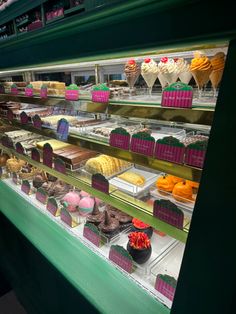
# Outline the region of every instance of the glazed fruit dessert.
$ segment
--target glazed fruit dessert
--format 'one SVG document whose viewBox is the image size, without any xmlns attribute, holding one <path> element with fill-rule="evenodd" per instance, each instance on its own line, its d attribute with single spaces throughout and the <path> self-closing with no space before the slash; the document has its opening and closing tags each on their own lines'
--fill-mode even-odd
<svg viewBox="0 0 236 314">
<path fill-rule="evenodd" d="M 174 184 L 171 178 L 167 175 L 162 175 L 164 176 L 159 177 L 156 183 L 156 186 L 160 194 L 167 195 L 167 194 L 172 192 L 174 187 Z"/>
<path fill-rule="evenodd" d="M 185 182 L 180 182 L 175 185 L 172 193 L 173 197 L 177 200 L 181 202 L 185 202 L 192 201 L 193 199 L 193 191 L 191 186 L 184 181 Z"/>
<path fill-rule="evenodd" d="M 129 253 L 132 257 L 135 262 L 139 264 L 143 264 L 148 261 L 151 255 L 152 251 L 150 240 L 146 234 L 142 232 L 133 232 L 129 234 L 129 240 L 127 245 L 127 249 Z"/>
</svg>

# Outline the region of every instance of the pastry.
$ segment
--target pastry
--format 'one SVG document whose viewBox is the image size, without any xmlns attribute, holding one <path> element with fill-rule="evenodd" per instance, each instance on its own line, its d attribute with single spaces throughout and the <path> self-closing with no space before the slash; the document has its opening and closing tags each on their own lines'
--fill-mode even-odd
<svg viewBox="0 0 236 314">
<path fill-rule="evenodd" d="M 84 197 L 80 200 L 79 205 L 80 214 L 83 216 L 85 216 L 90 213 L 91 213 L 94 207 L 95 202 L 94 199 L 95 198 L 88 197 Z"/>
<path fill-rule="evenodd" d="M 72 187 L 69 185 L 60 180 L 56 180 L 55 182 L 48 181 L 43 183 L 42 188 L 47 192 L 49 196 L 53 196 L 56 198 L 62 198 L 65 194 L 69 192 L 69 191 Z"/>
<path fill-rule="evenodd" d="M 57 126 L 58 123 L 62 118 L 67 120 L 71 126 L 77 124 L 78 121 L 76 117 L 75 116 L 63 115 L 52 115 L 50 116 L 49 116 L 41 118 L 43 124 L 47 126 Z"/>
<path fill-rule="evenodd" d="M 149 225 L 145 223 L 144 223 L 138 219 L 137 218 L 133 218 L 132 221 L 132 231 L 143 232 L 149 237 L 149 240 L 152 236 L 153 232 L 153 228 Z"/>
<path fill-rule="evenodd" d="M 35 174 L 40 171 L 40 170 L 36 168 L 29 164 L 24 164 L 26 165 L 23 165 L 18 173 L 20 179 L 24 179 L 29 180 L 27 179 L 32 179 Z"/>
<path fill-rule="evenodd" d="M 6 166 L 9 171 L 12 172 L 16 172 L 21 171 L 19 170 L 23 167 L 22 166 L 26 164 L 26 162 L 22 160 L 18 159 L 14 157 L 13 158 L 9 158 L 6 162 Z"/>
<path fill-rule="evenodd" d="M 171 193 L 174 187 L 174 184 L 171 178 L 168 177 L 168 175 L 164 175 L 160 177 L 159 177 L 156 183 L 156 186 L 159 192 L 160 193 L 164 195 Z"/>
<path fill-rule="evenodd" d="M 80 197 L 78 193 L 74 191 L 70 191 L 72 192 L 68 192 L 62 199 L 62 201 L 65 205 L 66 202 L 66 209 L 70 212 L 76 212 L 78 210 L 80 201 Z"/>
<path fill-rule="evenodd" d="M 130 183 L 135 185 L 140 186 L 144 185 L 146 180 L 145 179 L 142 175 L 136 173 L 131 171 L 129 171 L 122 173 L 123 174 L 116 176 L 119 178 Z"/>
<path fill-rule="evenodd" d="M 107 211 L 105 209 L 104 214 L 104 221 L 101 222 L 98 226 L 99 230 L 103 233 L 109 238 L 113 237 L 115 235 L 119 232 L 119 221 L 115 218 L 111 218 L 111 217 Z"/>
<path fill-rule="evenodd" d="M 129 240 L 127 245 L 127 249 L 129 253 L 132 257 L 135 262 L 139 264 L 143 264 L 148 261 L 151 255 L 152 251 L 150 240 L 146 234 L 142 232 L 133 232 L 129 234 Z"/>
<path fill-rule="evenodd" d="M 51 148 L 52 146 L 53 151 L 57 149 L 61 149 L 71 145 L 72 144 L 70 144 L 56 140 L 52 139 L 50 140 L 42 141 L 37 143 L 37 147 L 41 149 L 43 149 L 43 148 L 46 143 L 50 144 Z"/>
<path fill-rule="evenodd" d="M 141 73 L 148 87 L 151 88 L 154 84 L 157 78 L 159 71 L 157 64 L 154 60 L 150 58 L 146 58 L 142 64 L 141 67 Z"/>
<path fill-rule="evenodd" d="M 212 70 L 212 66 L 210 61 L 207 56 L 203 55 L 205 54 L 199 51 L 197 51 L 194 53 L 194 57 L 191 61 L 190 70 L 197 84 L 199 89 L 201 90 L 206 83 L 208 82 L 210 74 L 211 74 Z"/>
<path fill-rule="evenodd" d="M 184 181 L 184 179 L 182 178 L 171 175 L 168 175 L 168 179 L 171 179 L 174 184 L 176 184 L 176 183 Z"/>
<path fill-rule="evenodd" d="M 36 189 L 40 188 L 43 184 L 43 183 L 47 181 L 47 178 L 45 173 L 43 172 L 41 173 L 39 173 L 34 176 L 33 181 L 33 187 L 37 188 Z"/>
<path fill-rule="evenodd" d="M 120 225 L 120 229 L 121 231 L 125 229 L 130 226 L 132 221 L 132 217 L 129 215 L 117 209 L 110 205 L 106 205 L 106 209 L 108 213 L 109 213 L 112 218 L 116 218 L 119 221 Z"/>
<path fill-rule="evenodd" d="M 191 186 L 185 182 L 179 182 L 174 186 L 172 194 L 175 199 L 181 202 L 193 201 L 193 191 Z"/>
<path fill-rule="evenodd" d="M 138 64 L 137 64 L 135 60 L 131 59 L 125 64 L 124 72 L 125 72 L 127 82 L 130 88 L 133 88 L 138 77 L 139 77 L 140 73 L 140 68 Z"/>
<path fill-rule="evenodd" d="M 86 220 L 87 223 L 91 223 L 96 225 L 97 227 L 104 219 L 104 213 L 99 211 L 98 206 L 95 201 L 93 209 L 91 213 L 87 215 Z"/>
<path fill-rule="evenodd" d="M 186 180 L 186 184 L 190 185 L 192 188 L 194 194 L 196 194 L 198 190 L 199 186 L 199 183 L 194 181 Z"/>
</svg>

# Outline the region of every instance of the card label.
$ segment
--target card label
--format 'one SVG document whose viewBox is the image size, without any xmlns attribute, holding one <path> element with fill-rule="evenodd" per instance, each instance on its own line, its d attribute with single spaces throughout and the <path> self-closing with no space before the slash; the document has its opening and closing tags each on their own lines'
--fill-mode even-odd
<svg viewBox="0 0 236 314">
<path fill-rule="evenodd" d="M 133 268 L 133 260 L 128 251 L 123 248 L 122 246 L 116 245 L 112 245 L 109 252 L 109 259 L 127 272 L 130 273 L 132 272 Z"/>
<path fill-rule="evenodd" d="M 39 118 L 39 114 L 38 116 L 37 114 L 32 117 L 33 126 L 38 129 L 41 129 L 42 127 L 42 121 L 40 117 Z"/>
<path fill-rule="evenodd" d="M 101 236 L 98 229 L 95 225 L 88 223 L 87 222 L 84 226 L 83 232 L 83 236 L 92 243 L 96 246 L 99 247 L 101 243 Z"/>
<path fill-rule="evenodd" d="M 69 127 L 69 122 L 65 119 L 63 118 L 58 121 L 57 130 L 57 138 L 60 140 L 66 140 L 68 139 Z"/>
<path fill-rule="evenodd" d="M 12 180 L 14 184 L 18 184 L 18 177 L 17 173 L 14 172 L 12 175 Z"/>
<path fill-rule="evenodd" d="M 56 158 L 54 161 L 54 169 L 59 172 L 65 174 L 66 172 L 66 167 L 65 162 L 60 159 L 61 158 Z"/>
<path fill-rule="evenodd" d="M 41 88 L 40 91 L 40 97 L 44 99 L 48 97 L 47 92 L 47 88 Z"/>
<path fill-rule="evenodd" d="M 18 91 L 17 87 L 11 87 L 11 94 L 16 95 L 18 94 Z"/>
<path fill-rule="evenodd" d="M 31 151 L 31 156 L 32 160 L 39 162 L 40 162 L 40 154 L 38 150 L 39 149 L 33 148 Z"/>
<path fill-rule="evenodd" d="M 20 115 L 20 120 L 22 124 L 27 124 L 29 120 L 29 118 L 27 114 L 23 111 Z"/>
<path fill-rule="evenodd" d="M 167 298 L 172 301 L 173 301 L 175 293 L 177 283 L 176 279 L 168 275 L 166 275 L 158 274 L 156 280 L 155 285 L 155 289 L 158 291 Z"/>
<path fill-rule="evenodd" d="M 32 97 L 33 95 L 33 88 L 30 88 L 26 87 L 25 90 L 25 96 Z"/>
<path fill-rule="evenodd" d="M 30 194 L 30 190 L 31 190 L 30 184 L 28 180 L 23 180 L 21 187 L 21 191 L 28 195 Z"/>
<path fill-rule="evenodd" d="M 193 91 L 192 87 L 188 85 L 181 82 L 177 82 L 172 84 L 165 88 L 162 94 L 162 99 L 161 106 L 168 107 L 189 108 L 193 107 L 192 106 L 193 95 Z"/>
<path fill-rule="evenodd" d="M 93 188 L 98 190 L 104 193 L 109 194 L 109 183 L 107 179 L 101 174 L 97 173 L 97 174 L 92 175 L 92 186 Z"/>
<path fill-rule="evenodd" d="M 131 145 L 130 147 L 131 151 L 148 156 L 153 156 L 153 153 L 155 145 L 155 139 L 146 132 L 138 132 L 138 133 L 133 135 L 131 139 Z"/>
<path fill-rule="evenodd" d="M 187 147 L 186 149 L 185 156 L 185 162 L 186 164 L 200 168 L 203 168 L 205 158 L 206 150 L 203 150 L 191 149 Z"/>
<path fill-rule="evenodd" d="M 53 151 L 51 146 L 49 145 L 51 144 L 46 143 L 43 148 L 43 164 L 49 167 L 50 168 L 52 168 L 53 160 Z"/>
<path fill-rule="evenodd" d="M 54 216 L 59 216 L 60 214 L 60 212 L 58 204 L 54 197 L 49 197 L 47 202 L 47 206 L 46 207 L 49 212 Z"/>
<path fill-rule="evenodd" d="M 16 152 L 20 154 L 24 154 L 25 152 L 25 151 L 21 143 L 19 142 L 18 142 L 15 144 Z"/>
<path fill-rule="evenodd" d="M 63 207 L 61 210 L 61 214 L 60 216 L 62 221 L 64 222 L 72 228 L 78 226 L 78 222 L 73 219 L 69 212 Z"/>
<path fill-rule="evenodd" d="M 8 109 L 7 112 L 7 118 L 10 122 L 11 121 L 14 119 L 14 115 L 12 110 L 10 109 Z"/>
<path fill-rule="evenodd" d="M 68 100 L 73 100 L 71 101 L 75 100 L 78 100 L 79 98 L 79 90 L 66 90 L 65 93 L 65 99 Z"/>
<path fill-rule="evenodd" d="M 110 136 L 109 142 L 111 146 L 117 147 L 122 149 L 129 150 L 130 140 L 130 135 L 125 129 L 121 128 L 117 128 L 113 130 L 112 129 Z"/>
<path fill-rule="evenodd" d="M 158 160 L 159 159 L 165 160 L 177 163 L 183 163 L 184 157 L 185 148 L 184 147 L 180 147 L 164 144 L 158 143 L 158 142 L 156 143 L 155 156 Z"/>
<path fill-rule="evenodd" d="M 36 194 L 36 198 L 40 203 L 45 204 L 46 204 L 48 198 L 48 194 L 47 193 L 44 189 L 40 187 L 39 189 L 38 187 Z"/>
<path fill-rule="evenodd" d="M 176 227 L 176 228 L 183 229 L 184 218 L 184 214 L 175 204 L 168 200 L 160 199 L 162 200 L 155 200 L 154 203 L 153 215 L 161 220 L 166 222 L 167 223 Z"/>
</svg>

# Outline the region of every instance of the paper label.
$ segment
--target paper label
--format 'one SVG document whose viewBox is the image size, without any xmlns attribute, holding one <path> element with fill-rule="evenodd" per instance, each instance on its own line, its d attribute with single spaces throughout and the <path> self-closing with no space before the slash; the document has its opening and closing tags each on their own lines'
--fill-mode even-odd
<svg viewBox="0 0 236 314">
<path fill-rule="evenodd" d="M 125 150 L 129 150 L 130 139 L 130 135 L 126 135 L 114 133 L 111 133 L 109 142 L 111 147 L 112 146 L 117 147 Z"/>
<path fill-rule="evenodd" d="M 2 145 L 8 148 L 15 148 L 13 146 L 13 142 L 11 141 L 9 137 L 5 136 L 3 136 L 1 140 Z"/>
<path fill-rule="evenodd" d="M 20 120 L 22 124 L 27 124 L 29 119 L 28 115 L 23 111 L 20 115 Z"/>
<path fill-rule="evenodd" d="M 39 151 L 35 148 L 34 147 L 31 151 L 31 156 L 32 160 L 39 162 L 40 162 L 40 155 Z"/>
<path fill-rule="evenodd" d="M 69 127 L 69 123 L 65 118 L 64 120 L 63 118 L 58 121 L 57 130 L 57 138 L 60 140 L 66 140 L 68 139 Z"/>
<path fill-rule="evenodd" d="M 186 148 L 185 161 L 186 164 L 197 167 L 202 168 L 203 168 L 206 151 L 207 150 L 202 150 L 192 149 Z"/>
<path fill-rule="evenodd" d="M 184 147 L 180 147 L 164 144 L 157 143 L 156 145 L 155 154 L 155 158 L 165 160 L 177 163 L 183 163 L 184 157 L 185 148 Z"/>
<path fill-rule="evenodd" d="M 23 180 L 21 187 L 21 191 L 28 195 L 30 194 L 30 188 L 31 190 L 30 184 L 28 180 Z"/>
<path fill-rule="evenodd" d="M 47 96 L 47 88 L 41 88 L 40 91 L 40 97 L 44 99 L 47 98 L 48 94 Z"/>
<path fill-rule="evenodd" d="M 60 212 L 59 214 L 59 209 L 58 204 L 54 197 L 49 197 L 47 202 L 47 206 L 46 207 L 49 212 L 54 216 L 59 216 Z"/>
<path fill-rule="evenodd" d="M 60 159 L 61 158 L 56 158 L 54 161 L 54 169 L 59 172 L 65 174 L 66 172 L 66 167 L 65 162 Z"/>
<path fill-rule="evenodd" d="M 101 236 L 100 236 L 98 228 L 94 225 L 89 223 L 86 223 L 84 226 L 83 232 L 83 236 L 96 246 L 99 247 L 101 243 Z"/>
<path fill-rule="evenodd" d="M 26 86 L 25 91 L 25 96 L 32 97 L 33 95 L 33 88 L 27 88 Z"/>
<path fill-rule="evenodd" d="M 49 167 L 50 168 L 52 168 L 53 160 L 53 151 L 51 146 L 49 145 L 51 144 L 46 143 L 43 148 L 43 164 Z"/>
<path fill-rule="evenodd" d="M 133 262 L 132 258 L 129 254 L 127 250 L 126 250 L 122 247 L 118 245 L 112 245 L 109 252 L 109 259 L 127 272 L 130 273 L 132 272 L 133 266 Z"/>
<path fill-rule="evenodd" d="M 180 229 L 183 229 L 184 218 L 184 214 L 183 213 L 175 204 L 168 200 L 160 199 L 162 200 L 155 200 L 154 203 L 153 215 L 163 221 Z"/>
<path fill-rule="evenodd" d="M 192 87 L 188 85 L 181 82 L 176 82 L 165 88 L 162 94 L 162 100 L 161 105 L 167 107 L 190 108 L 192 107 L 193 91 Z"/>
<path fill-rule="evenodd" d="M 1 166 L 0 168 L 0 178 L 2 176 L 3 172 L 3 170 Z"/>
<path fill-rule="evenodd" d="M 158 291 L 167 298 L 172 301 L 173 301 L 175 293 L 177 281 L 174 278 L 167 275 L 163 275 L 159 274 L 156 279 L 155 285 L 155 289 Z M 169 278 L 169 283 L 168 281 Z"/>
<path fill-rule="evenodd" d="M 16 95 L 18 94 L 18 89 L 14 87 L 12 87 L 11 90 L 11 94 Z"/>
<path fill-rule="evenodd" d="M 60 216 L 62 221 L 64 222 L 72 228 L 78 226 L 78 222 L 73 219 L 73 218 L 67 210 L 63 207 L 61 210 L 61 214 Z"/>
<path fill-rule="evenodd" d="M 40 129 L 42 128 L 42 121 L 40 117 L 38 116 L 40 115 L 35 114 L 37 115 L 35 115 L 32 117 L 33 125 L 35 128 Z"/>
<path fill-rule="evenodd" d="M 8 109 L 7 112 L 7 118 L 10 122 L 11 121 L 14 119 L 14 115 L 12 110 L 10 109 Z"/>
<path fill-rule="evenodd" d="M 104 193 L 109 194 L 109 183 L 107 179 L 102 175 L 98 173 L 99 174 L 96 174 L 92 175 L 92 187 Z"/>
<path fill-rule="evenodd" d="M 5 93 L 5 89 L 3 85 L 0 85 L 0 93 L 4 94 Z"/>
<path fill-rule="evenodd" d="M 19 142 L 18 142 L 15 144 L 16 152 L 20 154 L 24 154 L 25 152 L 23 147 L 21 143 Z"/>
<path fill-rule="evenodd" d="M 47 193 L 43 188 L 39 188 L 36 193 L 36 198 L 40 203 L 45 204 L 46 204 L 48 198 L 48 194 Z"/>
<path fill-rule="evenodd" d="M 141 154 L 149 156 L 153 156 L 154 147 L 155 145 L 155 141 L 151 141 L 142 139 L 134 138 L 132 136 L 131 141 L 131 148 L 130 146 L 131 151 Z"/>
<path fill-rule="evenodd" d="M 12 176 L 12 180 L 14 184 L 18 184 L 18 177 L 17 173 L 13 173 Z"/>
<path fill-rule="evenodd" d="M 77 90 L 66 90 L 65 93 L 65 99 L 68 100 L 78 100 L 79 96 L 79 91 Z"/>
</svg>

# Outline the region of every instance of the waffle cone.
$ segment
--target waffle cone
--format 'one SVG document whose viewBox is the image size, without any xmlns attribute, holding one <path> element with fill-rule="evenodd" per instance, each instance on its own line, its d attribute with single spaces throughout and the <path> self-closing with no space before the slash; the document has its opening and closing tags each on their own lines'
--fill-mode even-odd
<svg viewBox="0 0 236 314">
<path fill-rule="evenodd" d="M 196 70 L 192 71 L 191 72 L 194 78 L 196 83 L 197 83 L 199 89 L 200 89 L 208 82 L 210 74 L 212 71 L 212 69 L 211 69 L 204 71 L 200 70 Z"/>
<path fill-rule="evenodd" d="M 158 74 L 156 73 L 149 73 L 147 74 L 142 74 L 143 77 L 148 87 L 151 88 L 154 84 L 157 78 Z"/>
<path fill-rule="evenodd" d="M 212 84 L 212 85 L 213 88 L 217 88 L 222 78 L 223 73 L 223 69 L 220 70 L 212 71 L 209 78 L 210 78 L 210 80 Z"/>
<path fill-rule="evenodd" d="M 179 74 L 179 78 L 182 83 L 189 84 L 190 81 L 192 77 L 192 73 L 188 71 L 184 71 L 186 72 L 183 72 Z"/>
</svg>

